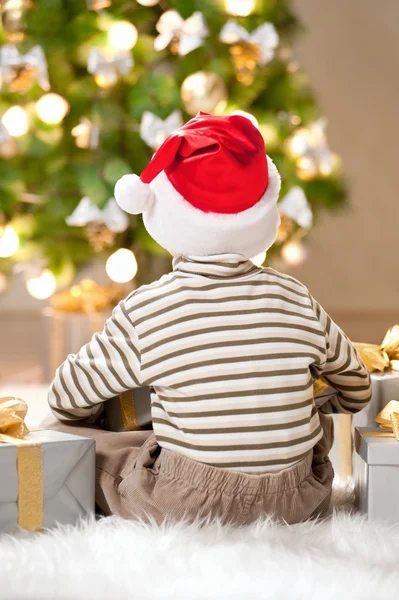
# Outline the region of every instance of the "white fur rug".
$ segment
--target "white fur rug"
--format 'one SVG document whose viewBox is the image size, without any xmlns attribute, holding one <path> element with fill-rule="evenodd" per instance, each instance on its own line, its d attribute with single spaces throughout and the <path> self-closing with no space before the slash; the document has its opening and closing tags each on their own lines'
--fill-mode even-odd
<svg viewBox="0 0 399 600">
<path fill-rule="evenodd" d="M 341 489 L 335 499 L 336 511 L 329 521 L 288 526 L 277 525 L 267 520 L 247 528 L 226 528 L 217 524 L 165 526 L 161 528 L 110 518 L 32 536 L 0 536 L 0 600 L 36 599 L 89 600 L 165 600 L 246 600 L 273 599 L 340 600 L 397 599 L 399 586 L 399 528 L 380 526 L 348 512 L 348 492 Z"/>
</svg>

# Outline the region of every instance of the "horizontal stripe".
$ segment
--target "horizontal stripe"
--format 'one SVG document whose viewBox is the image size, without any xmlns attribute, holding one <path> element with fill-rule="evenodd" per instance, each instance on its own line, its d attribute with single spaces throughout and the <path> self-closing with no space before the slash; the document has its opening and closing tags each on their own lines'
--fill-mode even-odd
<svg viewBox="0 0 399 600">
<path fill-rule="evenodd" d="M 316 350 L 322 351 L 322 347 L 308 341 L 300 339 L 291 340 L 284 337 L 273 337 L 271 338 L 241 339 L 230 341 L 222 341 L 199 345 L 197 346 L 190 346 L 178 351 L 170 353 L 166 356 L 163 356 L 159 361 L 164 360 L 194 352 L 213 349 L 225 348 L 258 344 L 285 343 L 301 345 L 309 347 Z M 153 344 L 141 351 L 145 352 L 149 352 L 159 347 L 161 344 Z M 176 340 L 168 338 L 169 343 Z"/>
<path fill-rule="evenodd" d="M 134 313 L 150 304 L 154 304 L 154 301 L 158 302 L 171 296 L 181 294 L 185 291 L 189 292 L 202 291 L 200 292 L 217 290 L 223 292 L 225 288 L 236 288 L 247 287 L 249 288 L 270 287 L 274 285 L 301 298 L 307 299 L 308 296 L 295 290 L 280 284 L 274 284 L 267 281 L 263 281 L 251 280 L 251 282 L 244 281 L 222 282 L 202 285 L 199 287 L 184 285 L 180 285 L 174 289 L 168 291 L 163 294 L 158 295 L 154 298 L 151 297 L 139 303 L 135 303 L 127 309 L 128 314 Z M 278 299 L 284 301 L 288 298 L 283 294 L 270 294 L 261 296 L 261 298 Z M 291 300 L 292 303 L 303 308 L 307 308 L 302 303 Z M 209 296 L 208 303 L 212 300 Z M 252 298 L 257 298 L 257 296 L 252 296 Z M 137 325 L 137 321 L 133 322 Z M 152 313 L 148 313 L 150 316 Z"/>
<path fill-rule="evenodd" d="M 204 378 L 196 378 L 176 383 L 174 388 L 179 389 L 183 387 L 189 387 L 195 385 L 201 385 L 219 382 L 226 382 L 239 380 L 264 378 L 284 376 L 289 376 L 307 374 L 309 369 L 303 368 L 301 369 L 297 369 L 273 371 L 263 371 L 236 373 L 226 373 L 225 375 L 215 376 Z"/>
<path fill-rule="evenodd" d="M 184 365 L 179 366 L 144 379 L 143 385 L 149 385 L 156 380 L 160 380 L 175 374 L 179 374 L 187 370 L 193 370 L 207 366 L 222 365 L 228 365 L 236 363 L 274 361 L 274 365 L 278 361 L 283 360 L 300 359 L 304 358 L 310 360 L 317 360 L 317 355 L 309 353 L 290 353 L 285 353 L 267 354 L 243 356 L 228 356 L 218 359 L 212 359 L 204 361 L 198 361 Z M 156 360 L 142 366 L 142 370 L 151 368 L 159 363 Z"/>
<path fill-rule="evenodd" d="M 195 397 L 182 396 L 178 397 L 169 396 L 167 397 L 160 393 L 158 395 L 159 399 L 168 402 L 194 402 L 202 400 L 210 400 L 224 398 L 249 397 L 255 396 L 259 397 L 261 396 L 285 394 L 286 393 L 293 393 L 297 391 L 305 391 L 312 387 L 313 382 L 311 378 L 305 384 L 295 386 L 293 385 L 284 387 L 280 386 L 277 388 L 272 388 L 240 390 L 239 391 L 233 390 L 211 394 L 196 395 Z"/>
<path fill-rule="evenodd" d="M 162 442 L 167 442 L 171 444 L 195 450 L 211 452 L 229 451 L 230 452 L 257 450 L 264 450 L 290 447 L 294 445 L 299 445 L 310 440 L 315 438 L 322 430 L 320 424 L 317 429 L 313 432 L 304 437 L 293 440 L 287 440 L 279 442 L 273 442 L 258 444 L 254 444 L 246 443 L 238 445 L 230 445 L 226 444 L 218 445 L 196 445 L 189 442 L 176 439 L 157 434 L 157 440 L 162 446 Z"/>
<path fill-rule="evenodd" d="M 281 423 L 273 425 L 261 425 L 237 427 L 230 427 L 226 426 L 219 428 L 198 428 L 196 429 L 179 426 L 172 422 L 167 420 L 153 417 L 153 423 L 166 425 L 179 430 L 185 433 L 202 435 L 200 434 L 205 434 L 209 435 L 216 434 L 246 433 L 253 432 L 263 432 L 283 430 L 302 426 L 309 423 L 309 417 L 300 420 Z M 312 416 L 318 411 L 315 407 L 315 411 L 312 411 Z"/>
<path fill-rule="evenodd" d="M 259 308 L 239 310 L 229 311 L 223 311 L 204 313 L 186 315 L 177 319 L 171 321 L 169 320 L 153 328 L 141 333 L 140 338 L 142 340 L 150 335 L 157 333 L 166 329 L 183 323 L 195 321 L 199 319 L 222 318 L 236 316 L 243 317 L 247 315 L 266 315 L 275 314 L 289 316 L 294 316 L 298 318 L 298 314 L 294 311 L 290 311 L 279 308 Z M 317 323 L 316 317 L 307 316 L 301 319 L 305 319 Z M 321 331 L 319 335 L 324 335 Z"/>
<path fill-rule="evenodd" d="M 313 399 L 308 399 L 295 403 L 291 402 L 283 405 L 276 405 L 259 407 L 259 406 L 242 409 L 219 409 L 216 411 L 201 411 L 200 414 L 201 418 L 212 417 L 222 415 L 220 416 L 252 414 L 258 414 L 290 411 L 305 407 L 313 404 Z M 184 411 L 184 417 L 199 417 L 199 412 L 192 412 Z M 168 407 L 167 414 L 176 417 L 182 416 L 182 413 L 178 413 L 171 411 Z M 153 403 L 153 406 L 156 406 L 165 410 L 164 405 L 157 403 Z"/>
<path fill-rule="evenodd" d="M 192 298 L 190 297 L 175 303 L 164 307 L 156 311 L 151 312 L 140 318 L 135 317 L 134 322 L 136 327 L 149 320 L 164 315 L 169 312 L 184 308 L 186 313 L 188 305 L 192 307 L 203 305 L 210 305 L 243 302 L 252 302 L 262 300 L 267 301 L 274 300 L 278 300 L 286 304 L 294 305 L 303 308 L 302 304 L 287 297 L 277 294 L 265 294 L 261 295 L 232 296 L 220 298 Z"/>
</svg>

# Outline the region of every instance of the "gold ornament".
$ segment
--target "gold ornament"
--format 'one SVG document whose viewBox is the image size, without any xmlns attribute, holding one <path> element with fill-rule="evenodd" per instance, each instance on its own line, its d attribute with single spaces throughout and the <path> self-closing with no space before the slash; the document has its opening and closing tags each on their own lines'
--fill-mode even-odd
<svg viewBox="0 0 399 600">
<path fill-rule="evenodd" d="M 113 246 L 115 243 L 116 236 L 115 232 L 112 232 L 103 221 L 93 221 L 86 225 L 84 232 L 85 237 L 89 242 L 91 246 L 96 253 L 101 252 L 104 248 Z"/>
<path fill-rule="evenodd" d="M 3 28 L 6 33 L 9 40 L 12 41 L 21 41 L 24 37 L 25 24 L 24 23 L 24 18 L 26 11 L 33 7 L 33 2 L 29 0 L 4 0 L 0 3 L 1 19 Z"/>
<path fill-rule="evenodd" d="M 189 115 L 195 116 L 199 111 L 215 114 L 221 114 L 224 110 L 227 104 L 227 91 L 223 81 L 216 73 L 204 71 L 199 71 L 187 77 L 183 82 L 181 89 L 181 96 L 185 109 Z"/>
<path fill-rule="evenodd" d="M 56 294 L 51 298 L 50 303 L 54 309 L 66 312 L 83 312 L 89 314 L 106 310 L 115 306 L 125 295 L 124 287 L 113 284 L 103 288 L 91 280 L 83 280 L 79 285 L 75 285 L 68 289 Z"/>
<path fill-rule="evenodd" d="M 102 10 L 109 7 L 112 3 L 112 0 L 86 0 L 86 3 L 89 10 L 97 11 Z"/>
<path fill-rule="evenodd" d="M 239 82 L 247 86 L 251 85 L 253 83 L 255 76 L 256 68 L 260 61 L 261 55 L 261 50 L 259 45 L 244 41 L 238 43 L 231 46 L 230 51 L 236 71 L 236 77 Z"/>
</svg>

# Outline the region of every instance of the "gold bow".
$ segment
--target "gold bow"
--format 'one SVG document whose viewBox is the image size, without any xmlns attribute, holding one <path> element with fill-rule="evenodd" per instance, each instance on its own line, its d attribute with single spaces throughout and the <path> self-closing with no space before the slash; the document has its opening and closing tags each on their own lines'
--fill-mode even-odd
<svg viewBox="0 0 399 600">
<path fill-rule="evenodd" d="M 399 402 L 393 400 L 389 402 L 377 416 L 375 419 L 376 423 L 378 423 L 381 428 L 392 432 L 393 436 L 399 441 Z"/>
<path fill-rule="evenodd" d="M 41 445 L 24 439 L 29 432 L 24 421 L 28 408 L 26 402 L 20 399 L 12 397 L 0 398 L 0 442 L 17 445 L 18 494 L 18 525 L 22 528 L 32 531 L 40 530 L 43 522 L 43 476 L 42 453 Z"/>
<path fill-rule="evenodd" d="M 356 343 L 355 345 L 363 361 L 366 365 L 369 371 L 382 371 L 389 369 L 396 371 L 399 371 L 399 325 L 395 325 L 387 331 L 381 345 L 361 343 Z"/>
<path fill-rule="evenodd" d="M 28 432 L 28 430 L 24 422 L 27 412 L 27 406 L 24 401 L 13 397 L 0 398 L 0 434 L 9 436 L 20 439 L 24 438 Z"/>
<path fill-rule="evenodd" d="M 66 312 L 77 312 L 90 314 L 106 310 L 114 307 L 125 295 L 124 287 L 112 284 L 106 287 L 101 287 L 91 280 L 83 280 L 79 285 L 75 285 L 68 289 L 54 295 L 51 299 L 51 305 L 54 309 Z"/>
</svg>

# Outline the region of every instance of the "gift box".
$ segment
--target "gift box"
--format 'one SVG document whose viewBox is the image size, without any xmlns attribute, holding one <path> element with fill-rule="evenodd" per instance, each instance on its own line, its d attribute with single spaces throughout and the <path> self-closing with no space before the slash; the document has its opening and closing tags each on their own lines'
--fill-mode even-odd
<svg viewBox="0 0 399 600">
<path fill-rule="evenodd" d="M 377 427 L 355 428 L 355 445 L 356 451 L 354 465 L 355 491 L 356 503 L 358 510 L 370 519 L 377 519 L 396 525 L 399 521 L 399 442 L 392 433 L 384 431 Z"/>
<path fill-rule="evenodd" d="M 83 345 L 89 342 L 94 333 L 102 330 L 105 322 L 111 315 L 113 307 L 126 295 L 126 289 L 122 286 L 113 284 L 103 288 L 90 280 L 83 280 L 81 283 L 56 294 L 51 299 L 51 306 L 42 310 L 43 354 L 42 360 L 44 380 L 50 382 L 54 377 L 56 370 L 69 355 L 77 353 Z"/>
<path fill-rule="evenodd" d="M 105 322 L 111 313 L 110 311 L 90 314 L 80 313 L 72 313 L 61 311 L 49 307 L 44 309 L 41 316 L 42 326 L 42 359 L 43 375 L 44 381 L 49 382 L 53 380 L 57 368 L 62 364 L 69 354 L 74 354 L 78 352 L 82 346 L 89 342 L 93 335 L 97 332 L 102 330 Z"/>
<path fill-rule="evenodd" d="M 19 527 L 32 531 L 52 527 L 58 524 L 73 524 L 95 512 L 95 441 L 91 439 L 54 431 L 39 430 L 30 432 L 22 439 L 13 438 L 8 436 L 0 436 L 0 478 L 2 483 L 0 487 L 0 533 L 15 533 Z"/>
<path fill-rule="evenodd" d="M 332 386 L 324 385 L 315 399 L 316 403 L 322 413 L 330 414 L 334 422 L 335 439 L 329 455 L 336 474 L 343 479 L 352 476 L 355 457 L 354 442 L 354 431 L 356 427 L 371 427 L 375 425 L 375 418 L 384 407 L 392 400 L 399 400 L 399 326 L 395 325 L 387 332 L 381 345 L 365 344 L 355 344 L 360 355 L 371 373 L 372 397 L 367 406 L 359 412 L 354 414 L 334 414 L 334 397 L 337 393 Z"/>
<path fill-rule="evenodd" d="M 123 393 L 105 402 L 104 407 L 103 419 L 104 419 L 103 427 L 108 430 L 113 431 L 130 431 L 142 429 L 149 429 L 152 427 L 151 408 L 151 388 L 147 387 L 141 387 Z"/>
</svg>

